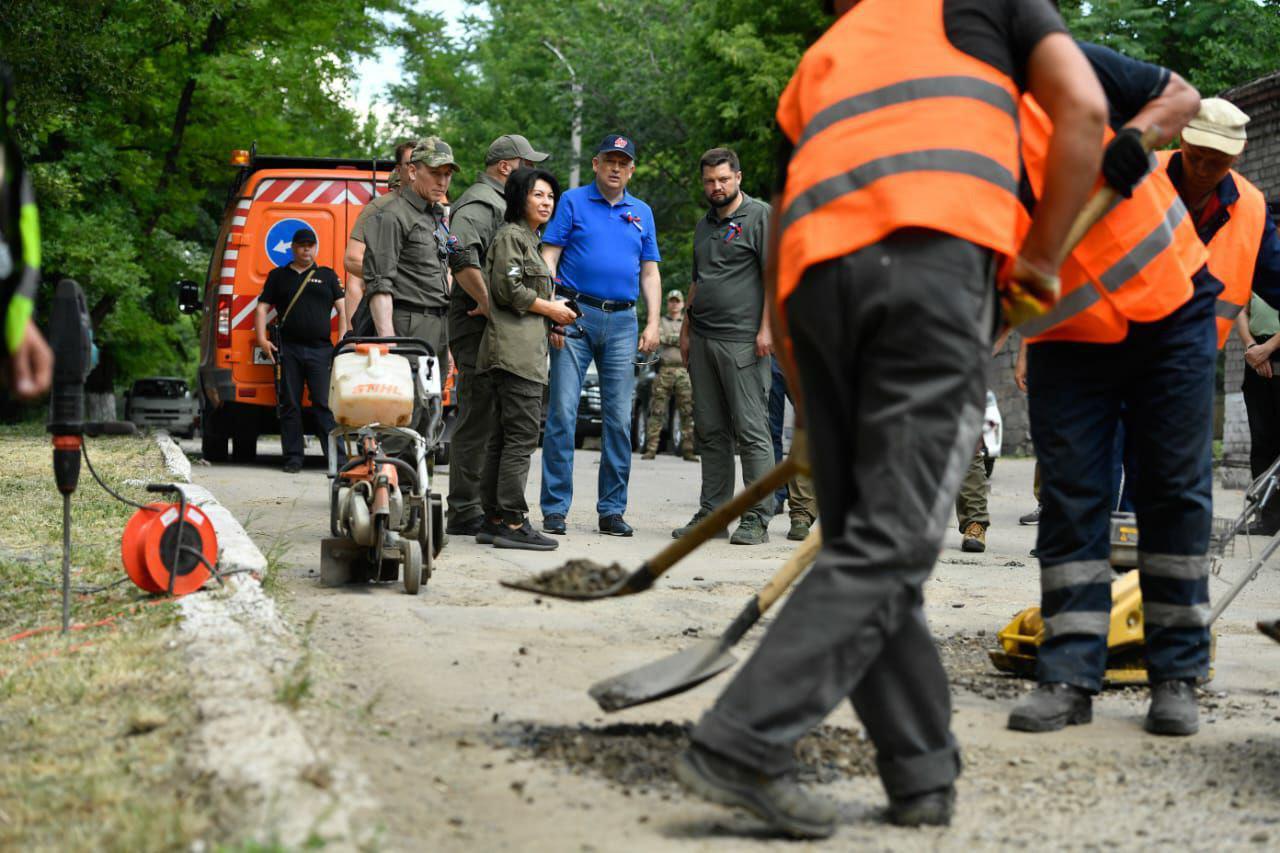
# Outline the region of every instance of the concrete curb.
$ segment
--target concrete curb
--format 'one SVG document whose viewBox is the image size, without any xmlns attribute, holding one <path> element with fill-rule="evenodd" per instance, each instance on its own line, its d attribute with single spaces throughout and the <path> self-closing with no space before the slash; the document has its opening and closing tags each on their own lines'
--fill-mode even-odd
<svg viewBox="0 0 1280 853">
<path fill-rule="evenodd" d="M 333 756 L 321 754 L 307 739 L 297 715 L 279 700 L 286 685 L 308 676 L 309 656 L 278 612 L 275 601 L 263 591 L 259 579 L 269 563 L 242 526 L 206 487 L 190 484 L 190 462 L 166 433 L 155 436 L 171 477 L 183 481 L 182 492 L 212 521 L 219 540 L 218 569 L 239 574 L 228 578 L 226 587 L 183 597 L 177 603 L 183 617 L 177 629 L 184 639 L 183 649 L 199 723 L 193 734 L 187 762 L 190 772 L 209 781 L 220 820 L 242 839 L 296 849 L 322 839 L 327 849 L 357 849 L 364 842 L 350 817 L 354 810 L 372 807 L 363 793 L 370 789 L 361 775 Z"/>
</svg>

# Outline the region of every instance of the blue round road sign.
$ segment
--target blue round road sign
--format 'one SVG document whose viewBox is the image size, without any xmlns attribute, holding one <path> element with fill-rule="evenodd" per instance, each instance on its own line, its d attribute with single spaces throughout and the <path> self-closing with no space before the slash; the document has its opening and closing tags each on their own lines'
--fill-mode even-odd
<svg viewBox="0 0 1280 853">
<path fill-rule="evenodd" d="M 317 234 L 317 257 L 320 249 L 319 242 L 319 235 L 309 223 L 296 218 L 289 218 L 278 221 L 268 230 L 265 241 L 265 248 L 273 264 L 278 267 L 290 263 L 293 259 L 291 245 L 294 234 L 300 229 L 306 228 Z"/>
</svg>

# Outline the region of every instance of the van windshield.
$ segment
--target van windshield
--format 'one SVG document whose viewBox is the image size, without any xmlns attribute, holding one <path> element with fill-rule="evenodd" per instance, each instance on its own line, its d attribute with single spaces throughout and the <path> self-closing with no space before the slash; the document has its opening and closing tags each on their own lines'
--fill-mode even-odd
<svg viewBox="0 0 1280 853">
<path fill-rule="evenodd" d="M 135 382 L 131 394 L 136 397 L 146 397 L 171 399 L 184 397 L 188 390 L 186 382 L 181 380 L 171 379 L 143 379 Z"/>
</svg>

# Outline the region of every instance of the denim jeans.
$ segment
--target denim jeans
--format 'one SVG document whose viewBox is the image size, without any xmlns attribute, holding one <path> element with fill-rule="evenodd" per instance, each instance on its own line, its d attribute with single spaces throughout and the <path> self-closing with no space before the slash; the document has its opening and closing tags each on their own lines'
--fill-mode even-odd
<svg viewBox="0 0 1280 853">
<path fill-rule="evenodd" d="M 601 460 L 598 477 L 597 513 L 600 517 L 625 514 L 631 458 L 631 421 L 635 384 L 635 361 L 638 337 L 638 326 L 635 310 L 606 312 L 582 304 L 583 316 L 576 322 L 586 335 L 582 338 L 567 338 L 563 349 L 551 349 L 548 411 L 543 442 L 541 508 L 544 517 L 552 514 L 567 515 L 572 502 L 574 445 L 577 415 L 582 385 L 588 366 L 594 360 L 599 376 L 603 420 Z"/>
<path fill-rule="evenodd" d="M 1216 341 L 1214 303 L 1221 286 L 1197 276 L 1195 296 L 1171 315 L 1153 323 L 1131 323 L 1127 338 L 1115 344 L 1052 342 L 1032 344 L 1027 360 L 1031 432 L 1041 468 L 1042 512 L 1036 544 L 1041 565 L 1042 609 L 1047 635 L 1037 654 L 1040 682 L 1066 682 L 1094 692 L 1100 689 L 1106 660 L 1112 573 L 1109 563 L 1109 514 L 1115 503 L 1115 463 L 1120 455 L 1116 431 L 1123 423 L 1133 470 L 1133 500 L 1140 532 L 1139 561 L 1148 667 L 1152 681 L 1204 677 L 1209 666 L 1208 545 L 1212 514 L 1212 423 Z"/>
</svg>

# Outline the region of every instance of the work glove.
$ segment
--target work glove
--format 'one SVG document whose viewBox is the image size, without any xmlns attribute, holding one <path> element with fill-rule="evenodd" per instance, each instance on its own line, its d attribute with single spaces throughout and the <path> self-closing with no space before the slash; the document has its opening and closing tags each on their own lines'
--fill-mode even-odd
<svg viewBox="0 0 1280 853">
<path fill-rule="evenodd" d="M 1122 129 L 1105 149 L 1102 164 L 1102 173 L 1108 184 L 1119 194 L 1126 198 L 1131 198 L 1134 188 L 1145 176 L 1150 168 L 1149 155 L 1142 143 L 1142 134 L 1138 129 L 1129 127 Z"/>
</svg>

